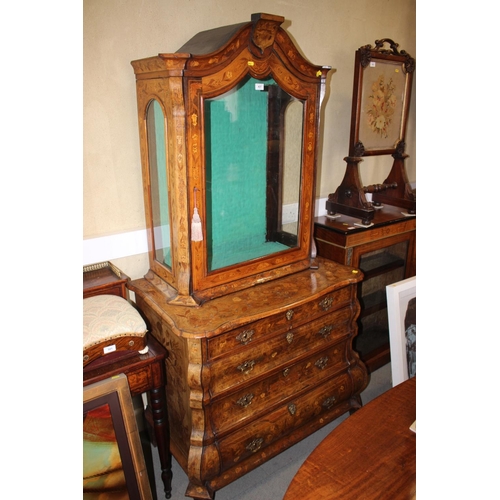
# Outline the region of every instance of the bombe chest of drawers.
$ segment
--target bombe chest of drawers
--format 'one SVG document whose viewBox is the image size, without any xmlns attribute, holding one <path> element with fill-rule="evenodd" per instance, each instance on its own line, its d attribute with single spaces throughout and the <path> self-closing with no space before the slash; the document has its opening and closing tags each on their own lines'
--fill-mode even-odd
<svg viewBox="0 0 500 500">
<path fill-rule="evenodd" d="M 214 492 L 261 464 L 346 412 L 361 407 L 360 394 L 368 382 L 366 369 L 352 349 L 352 341 L 357 332 L 356 319 L 359 313 L 355 287 L 361 276 L 355 270 L 326 260 L 318 259 L 318 267 L 215 299 L 198 308 L 189 308 L 168 304 L 164 296 L 146 279 L 131 282 L 138 305 L 148 319 L 151 333 L 166 347 L 170 354 L 166 362 L 168 384 L 167 392 L 172 452 L 189 477 L 190 483 L 186 495 L 196 498 L 213 498 Z"/>
</svg>

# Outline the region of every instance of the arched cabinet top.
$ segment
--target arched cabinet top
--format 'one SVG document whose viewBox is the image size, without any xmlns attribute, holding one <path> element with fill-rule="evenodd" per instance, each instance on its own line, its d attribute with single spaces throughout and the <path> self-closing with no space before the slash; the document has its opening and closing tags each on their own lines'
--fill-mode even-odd
<svg viewBox="0 0 500 500">
<path fill-rule="evenodd" d="M 156 72 L 160 76 L 182 76 L 201 77 L 216 73 L 225 68 L 234 60 L 238 59 L 242 54 L 246 54 L 250 66 L 257 65 L 258 72 L 269 74 L 268 66 L 270 61 L 276 58 L 299 79 L 313 83 L 325 77 L 331 67 L 314 65 L 304 58 L 281 25 L 285 17 L 261 13 L 253 14 L 250 22 L 216 28 L 198 33 L 185 44 L 176 53 L 161 53 L 157 56 L 132 62 L 137 78 L 153 77 Z"/>
</svg>

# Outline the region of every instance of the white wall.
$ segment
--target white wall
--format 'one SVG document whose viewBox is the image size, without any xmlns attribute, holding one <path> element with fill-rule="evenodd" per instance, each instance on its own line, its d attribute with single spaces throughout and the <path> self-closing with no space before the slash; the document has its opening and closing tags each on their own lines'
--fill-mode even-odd
<svg viewBox="0 0 500 500">
<path fill-rule="evenodd" d="M 155 55 L 160 52 L 174 52 L 198 32 L 216 27 L 249 21 L 252 13 L 265 12 L 284 16 L 286 20 L 283 25 L 307 59 L 314 64 L 331 66 L 323 112 L 323 135 L 319 153 L 317 196 L 319 210 L 324 210 L 324 200 L 341 182 L 345 169 L 344 157 L 348 154 L 355 50 L 380 38 L 391 38 L 416 59 L 417 63 L 407 137 L 407 152 L 410 156 L 406 163 L 410 181 L 416 181 L 415 132 L 415 109 L 418 68 L 415 27 L 416 0 L 308 0 L 249 0 L 245 2 L 230 0 L 149 0 L 145 2 L 134 0 L 83 0 L 84 26 L 84 79 L 83 210 L 84 264 L 110 259 L 132 278 L 142 277 L 148 270 L 147 256 L 142 251 L 145 244 L 144 230 L 145 226 L 136 110 L 135 77 L 129 61 Z M 360 168 L 363 184 L 381 183 L 392 166 L 392 157 L 366 157 Z"/>
</svg>

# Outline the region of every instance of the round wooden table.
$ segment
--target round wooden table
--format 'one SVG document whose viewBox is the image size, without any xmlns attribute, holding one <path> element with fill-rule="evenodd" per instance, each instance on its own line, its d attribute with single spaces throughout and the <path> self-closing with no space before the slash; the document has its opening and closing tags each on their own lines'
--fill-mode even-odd
<svg viewBox="0 0 500 500">
<path fill-rule="evenodd" d="M 345 420 L 328 435 L 313 451 L 303 464 L 291 482 L 283 500 L 319 500 L 332 499 L 357 500 L 388 499 L 395 500 L 416 498 L 416 435 L 410 428 L 416 417 L 416 377 L 400 384 L 379 396 Z"/>
</svg>

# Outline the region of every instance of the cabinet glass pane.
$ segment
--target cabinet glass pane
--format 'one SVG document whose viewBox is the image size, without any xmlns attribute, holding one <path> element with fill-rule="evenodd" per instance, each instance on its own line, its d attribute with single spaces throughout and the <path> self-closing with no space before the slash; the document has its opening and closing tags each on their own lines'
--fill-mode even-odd
<svg viewBox="0 0 500 500">
<path fill-rule="evenodd" d="M 386 286 L 404 279 L 405 275 L 408 246 L 408 240 L 387 247 L 364 254 L 360 257 L 359 266 L 365 276 L 361 284 L 358 296 L 362 309 L 358 323 L 359 329 L 354 345 L 357 351 L 364 355 L 388 344 L 389 340 L 389 335 L 386 292 Z"/>
<path fill-rule="evenodd" d="M 165 139 L 166 135 L 166 123 L 162 109 L 158 101 L 152 100 L 148 107 L 147 114 L 147 123 L 148 149 L 150 172 L 150 186 L 153 232 L 155 259 L 161 263 L 171 269 L 172 264 L 171 255 L 170 233 L 169 200 Z"/>
<path fill-rule="evenodd" d="M 303 103 L 293 98 L 279 87 L 273 79 L 259 80 L 248 77 L 236 87 L 221 96 L 205 100 L 206 188 L 206 209 L 208 270 L 212 271 L 283 251 L 298 246 L 299 216 L 302 155 Z"/>
</svg>

